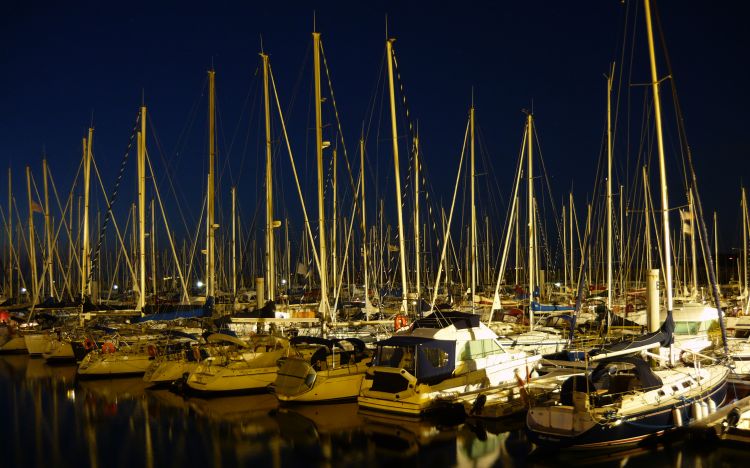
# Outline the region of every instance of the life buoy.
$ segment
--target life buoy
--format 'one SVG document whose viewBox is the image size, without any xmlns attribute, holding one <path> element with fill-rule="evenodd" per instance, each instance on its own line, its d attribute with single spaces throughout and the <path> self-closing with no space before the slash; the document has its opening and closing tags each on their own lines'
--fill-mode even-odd
<svg viewBox="0 0 750 468">
<path fill-rule="evenodd" d="M 149 344 L 147 349 L 149 357 L 155 358 L 157 355 L 157 349 L 155 345 L 151 344 Z"/>
<path fill-rule="evenodd" d="M 90 350 L 94 349 L 95 345 L 93 341 L 89 338 L 86 338 L 83 343 L 85 350 L 89 351 Z"/>
<path fill-rule="evenodd" d="M 115 345 L 111 342 L 106 342 L 101 345 L 101 352 L 104 353 L 114 353 L 116 350 Z"/>
<path fill-rule="evenodd" d="M 399 314 L 394 317 L 394 331 L 398 331 L 399 329 L 407 326 L 408 324 L 408 318 L 404 315 Z"/>
</svg>

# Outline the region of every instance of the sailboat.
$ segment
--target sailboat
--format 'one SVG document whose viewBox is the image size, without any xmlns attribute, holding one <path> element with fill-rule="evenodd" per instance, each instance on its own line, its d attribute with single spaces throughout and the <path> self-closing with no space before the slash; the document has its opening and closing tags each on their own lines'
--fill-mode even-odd
<svg viewBox="0 0 750 468">
<path fill-rule="evenodd" d="M 528 412 L 526 422 L 530 439 L 539 446 L 547 448 L 599 449 L 636 444 L 646 439 L 656 437 L 690 422 L 702 419 L 724 403 L 727 392 L 728 367 L 720 364 L 701 366 L 695 356 L 692 365 L 684 363 L 654 369 L 641 355 L 645 354 L 663 362 L 665 353 L 653 354 L 645 350 L 650 347 L 673 348 L 674 335 L 671 252 L 669 226 L 669 206 L 666 187 L 666 173 L 663 143 L 659 94 L 659 82 L 656 66 L 649 0 L 644 0 L 645 17 L 651 66 L 652 87 L 661 183 L 665 270 L 666 318 L 660 329 L 642 337 L 631 344 L 623 341 L 604 347 L 598 352 L 589 352 L 587 356 L 598 364 L 584 376 L 570 377 L 562 386 L 559 401 L 553 404 L 533 407 Z M 658 317 L 657 270 L 651 270 L 649 279 L 650 299 L 650 313 Z M 672 365 L 673 360 L 668 351 L 666 360 Z"/>
</svg>

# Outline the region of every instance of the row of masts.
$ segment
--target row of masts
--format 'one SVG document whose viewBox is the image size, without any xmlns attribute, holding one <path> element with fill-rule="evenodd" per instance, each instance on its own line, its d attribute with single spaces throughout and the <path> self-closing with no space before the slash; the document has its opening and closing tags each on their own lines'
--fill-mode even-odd
<svg viewBox="0 0 750 468">
<path fill-rule="evenodd" d="M 332 145 L 323 139 L 320 33 L 313 32 L 318 222 L 318 243 L 316 252 L 303 200 L 307 237 L 318 271 L 320 290 L 319 312 L 326 318 L 332 313 L 329 292 L 336 290 L 341 278 L 337 246 L 338 220 L 336 173 L 336 147 L 333 148 L 333 216 L 327 218 L 325 209 L 324 150 Z M 422 239 L 420 229 L 420 160 L 418 135 L 413 141 L 414 211 L 413 216 L 415 281 L 409 283 L 404 215 L 402 201 L 394 70 L 393 39 L 387 39 L 386 46 L 396 200 L 398 251 L 402 295 L 400 310 L 407 313 L 409 299 L 421 299 L 424 295 Z M 262 52 L 265 123 L 265 284 L 263 302 L 275 300 L 278 295 L 274 232 L 282 223 L 274 218 L 273 156 L 271 126 L 271 81 L 269 56 Z M 206 196 L 205 297 L 217 296 L 216 239 L 215 168 L 216 164 L 215 73 L 212 69 L 208 74 L 209 91 L 208 118 L 209 135 L 207 192 Z M 137 309 L 142 310 L 146 304 L 147 253 L 146 198 L 146 106 L 141 106 L 137 144 L 138 197 L 137 206 L 137 260 L 136 264 L 137 280 L 133 282 Z M 540 264 L 536 203 L 534 191 L 534 117 L 529 111 L 525 129 L 527 197 L 527 257 L 525 266 L 529 297 L 533 300 L 537 287 L 543 287 Z M 653 38 L 649 27 L 649 42 L 661 191 L 662 235 L 661 249 L 668 311 L 672 309 L 673 290 L 669 212 L 657 73 L 653 51 Z M 479 248 L 476 204 L 475 127 L 475 110 L 473 101 L 469 111 L 469 166 L 470 218 L 466 256 L 470 307 L 477 307 Z M 92 274 L 89 217 L 93 129 L 89 129 L 88 136 L 83 138 L 83 170 L 84 200 L 80 257 L 80 298 L 91 296 Z M 612 308 L 614 299 L 613 216 L 611 100 L 614 64 L 607 79 L 606 274 L 608 308 Z M 363 137 L 360 141 L 360 180 L 357 197 L 361 197 L 361 222 L 362 258 L 366 309 L 371 310 L 365 194 L 365 153 Z M 55 288 L 53 231 L 48 192 L 48 170 L 45 158 L 43 162 L 45 246 L 44 273 L 51 297 Z M 563 206 L 563 272 L 565 286 L 577 284 L 574 264 L 574 207 L 572 192 L 567 209 Z M 29 208 L 28 245 L 33 303 L 38 303 L 40 287 L 37 265 L 33 214 L 37 205 L 32 196 L 30 167 L 26 167 L 27 199 Z M 516 229 L 515 282 L 519 285 L 520 231 L 518 195 L 514 194 L 495 293 L 495 298 L 507 265 L 512 225 Z M 236 188 L 232 187 L 231 248 L 231 292 L 236 297 L 238 292 Z M 11 179 L 9 171 L 7 233 L 9 248 L 8 285 L 13 286 L 14 262 Z M 644 166 L 643 176 L 646 246 L 645 269 L 652 268 L 650 241 L 648 176 Z M 693 295 L 697 289 L 697 261 L 692 191 L 689 191 Z M 157 292 L 154 206 L 151 200 L 151 291 Z M 439 289 L 441 269 L 449 263 L 446 253 L 449 242 L 451 216 L 443 230 L 442 250 L 434 293 Z M 485 281 L 489 283 L 489 231 L 486 237 L 486 268 Z M 182 285 L 182 300 L 189 299 L 183 271 L 177 271 Z M 327 231 L 332 235 L 332 260 L 328 259 Z M 177 270 L 180 268 L 171 234 L 169 239 Z M 747 246 L 747 220 L 743 219 L 743 243 Z M 586 232 L 591 231 L 591 211 L 590 207 L 586 222 Z M 287 252 L 287 274 L 291 276 L 291 255 Z M 743 273 L 743 291 L 747 291 L 747 272 Z M 620 251 L 622 256 L 624 234 L 620 233 Z M 326 226 L 326 219 L 333 220 L 330 232 Z M 289 250 L 287 221 L 285 249 Z M 747 210 L 743 189 L 743 217 Z M 715 233 L 715 252 L 718 256 L 718 240 Z M 747 253 L 742 262 L 747 266 Z"/>
</svg>

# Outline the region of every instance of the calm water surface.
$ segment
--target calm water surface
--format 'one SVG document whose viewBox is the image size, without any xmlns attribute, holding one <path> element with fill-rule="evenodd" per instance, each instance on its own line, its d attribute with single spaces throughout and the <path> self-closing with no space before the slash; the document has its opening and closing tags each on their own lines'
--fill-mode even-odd
<svg viewBox="0 0 750 468">
<path fill-rule="evenodd" d="M 695 443 L 603 454 L 569 455 L 534 453 L 524 434 L 522 418 L 491 423 L 471 421 L 460 423 L 407 421 L 360 413 L 355 403 L 280 408 L 272 394 L 212 398 L 184 398 L 169 391 L 148 389 L 140 378 L 86 381 L 75 381 L 76 366 L 47 366 L 43 360 L 21 356 L 0 356 L 0 423 L 2 438 L 0 466 L 25 467 L 129 467 L 242 466 L 263 467 L 310 466 L 556 466 L 571 464 L 593 466 L 665 466 L 676 467 L 747 466 L 750 450 L 709 447 Z"/>
</svg>

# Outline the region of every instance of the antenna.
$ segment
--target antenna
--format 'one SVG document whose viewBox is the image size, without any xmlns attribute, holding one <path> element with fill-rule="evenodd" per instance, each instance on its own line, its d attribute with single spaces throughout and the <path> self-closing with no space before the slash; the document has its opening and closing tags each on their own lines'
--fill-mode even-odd
<svg viewBox="0 0 750 468">
<path fill-rule="evenodd" d="M 471 107 L 474 108 L 474 87 L 472 84 L 471 89 Z"/>
<path fill-rule="evenodd" d="M 261 54 L 264 54 L 263 39 L 262 33 L 260 33 L 259 36 L 260 44 Z"/>
<path fill-rule="evenodd" d="M 390 39 L 389 38 L 388 31 L 388 15 L 386 12 L 385 17 L 385 32 L 386 40 Z"/>
<path fill-rule="evenodd" d="M 316 12 L 317 11 L 313 10 L 313 32 L 317 32 L 316 29 Z"/>
</svg>

